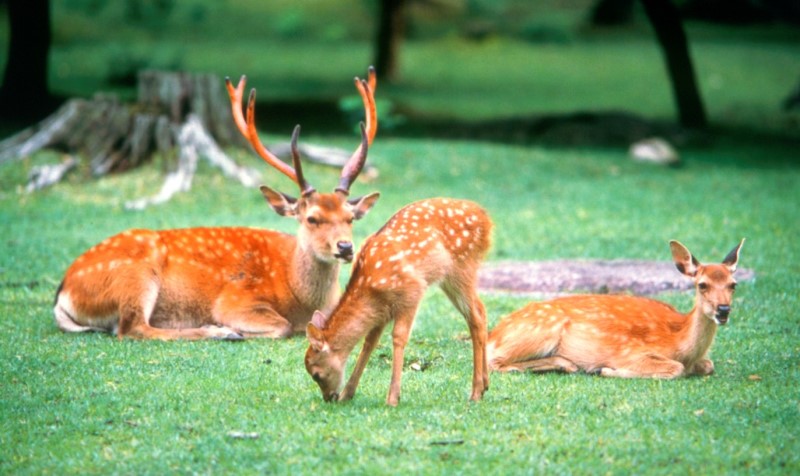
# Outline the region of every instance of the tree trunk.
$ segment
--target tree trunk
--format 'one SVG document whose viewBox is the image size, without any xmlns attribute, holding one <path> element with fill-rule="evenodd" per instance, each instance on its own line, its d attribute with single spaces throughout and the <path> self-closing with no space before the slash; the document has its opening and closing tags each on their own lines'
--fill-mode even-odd
<svg viewBox="0 0 800 476">
<path fill-rule="evenodd" d="M 48 56 L 51 40 L 49 0 L 8 0 L 8 14 L 10 26 L 10 39 L 8 49 L 8 58 L 3 78 L 3 84 L 0 90 L 0 116 L 26 120 L 40 118 L 52 111 L 54 102 L 49 93 L 47 84 L 48 74 Z"/>
<path fill-rule="evenodd" d="M 31 169 L 27 191 L 49 186 L 60 181 L 68 171 L 77 167 L 76 157 L 86 158 L 91 175 L 98 176 L 130 169 L 149 161 L 154 154 L 172 154 L 175 147 L 179 148 L 179 159 L 175 170 L 169 174 L 160 192 L 152 197 L 128 202 L 128 208 L 138 208 L 166 201 L 174 194 L 190 188 L 198 157 L 203 157 L 246 186 L 255 186 L 261 178 L 258 171 L 240 166 L 225 155 L 217 144 L 245 144 L 235 126 L 221 80 L 215 76 L 166 72 L 146 71 L 139 74 L 138 102 L 134 105 L 121 104 L 116 97 L 99 94 L 90 100 L 71 99 L 45 120 L 0 143 L 0 163 L 29 156 L 42 148 L 55 149 L 66 153 L 66 160 L 60 165 L 46 165 Z"/>
<path fill-rule="evenodd" d="M 707 126 L 707 117 L 696 80 L 693 64 L 689 52 L 687 38 L 677 8 L 668 0 L 641 0 L 648 18 L 654 29 L 665 58 L 679 117 L 679 123 L 683 126 L 693 128 L 703 128 Z"/>
<path fill-rule="evenodd" d="M 127 202 L 126 207 L 138 209 L 167 201 L 176 193 L 190 190 L 199 157 L 204 157 L 226 175 L 248 187 L 255 186 L 260 179 L 260 169 L 239 166 L 222 151 L 220 145 L 249 146 L 238 130 L 231 116 L 231 107 L 221 80 L 214 75 L 194 75 L 180 72 L 144 71 L 138 75 L 138 102 L 133 105 L 121 104 L 116 97 L 99 94 L 90 100 L 71 99 L 44 121 L 0 142 L 0 163 L 23 158 L 45 148 L 56 149 L 67 154 L 62 164 L 33 167 L 26 190 L 31 191 L 55 184 L 69 171 L 77 168 L 90 171 L 95 177 L 131 169 L 149 161 L 154 154 L 165 154 L 172 159 L 174 148 L 178 149 L 177 165 L 168 174 L 160 191 L 153 196 Z M 299 150 L 305 159 L 341 168 L 351 156 L 345 150 L 300 144 Z M 287 156 L 292 152 L 289 144 L 279 144 L 270 148 L 276 155 Z M 367 165 L 362 175 L 368 178 L 376 176 L 377 172 Z M 81 157 L 87 160 L 87 167 L 77 167 Z M 254 158 L 254 164 L 262 165 L 259 159 Z"/>
<path fill-rule="evenodd" d="M 376 41 L 376 52 L 374 64 L 378 78 L 382 80 L 392 81 L 397 79 L 399 72 L 399 49 L 405 33 L 405 0 L 380 0 L 379 24 Z"/>
<path fill-rule="evenodd" d="M 625 25 L 632 22 L 635 0 L 597 0 L 591 9 L 589 17 L 590 24 L 596 26 L 614 26 Z"/>
</svg>

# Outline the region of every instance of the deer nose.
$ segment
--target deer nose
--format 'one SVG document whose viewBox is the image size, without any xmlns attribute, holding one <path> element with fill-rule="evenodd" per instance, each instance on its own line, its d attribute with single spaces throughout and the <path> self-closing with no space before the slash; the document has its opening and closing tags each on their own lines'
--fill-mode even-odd
<svg viewBox="0 0 800 476">
<path fill-rule="evenodd" d="M 338 251 L 341 253 L 352 253 L 353 249 L 353 245 L 351 242 L 347 241 L 338 241 L 337 244 Z"/>
<path fill-rule="evenodd" d="M 353 253 L 353 246 L 352 242 L 348 241 L 338 241 L 337 244 L 338 256 L 347 260 L 352 259 Z"/>
<path fill-rule="evenodd" d="M 721 305 L 717 307 L 717 315 L 721 317 L 728 317 L 729 314 L 731 309 L 729 305 Z"/>
</svg>

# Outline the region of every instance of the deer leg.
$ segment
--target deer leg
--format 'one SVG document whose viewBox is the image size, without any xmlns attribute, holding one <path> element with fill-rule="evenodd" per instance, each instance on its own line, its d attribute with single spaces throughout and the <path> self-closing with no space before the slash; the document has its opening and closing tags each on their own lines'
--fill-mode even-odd
<svg viewBox="0 0 800 476">
<path fill-rule="evenodd" d="M 475 291 L 474 280 L 471 273 L 468 279 L 452 279 L 443 283 L 442 288 L 450 300 L 467 321 L 472 342 L 473 352 L 473 372 L 472 391 L 470 399 L 478 402 L 489 387 L 489 371 L 486 350 L 488 336 L 485 307 Z"/>
<path fill-rule="evenodd" d="M 389 391 L 387 396 L 386 403 L 391 406 L 397 406 L 400 398 L 402 372 L 404 361 L 404 349 L 409 339 L 418 304 L 421 297 L 413 298 L 413 304 L 395 312 L 393 331 L 392 330 L 393 344 L 392 373 Z"/>
<path fill-rule="evenodd" d="M 161 289 L 158 278 L 154 277 L 149 267 L 143 270 L 137 268 L 136 273 L 126 273 L 120 275 L 121 282 L 116 282 L 115 286 L 126 289 L 125 296 L 120 303 L 120 323 L 118 331 L 119 338 L 128 337 L 142 339 L 174 340 L 181 339 L 191 340 L 208 339 L 240 340 L 242 336 L 228 328 L 217 326 L 210 326 L 183 328 L 154 327 L 151 322 Z M 138 280 L 137 276 L 147 276 Z"/>
<path fill-rule="evenodd" d="M 507 363 L 499 362 L 495 364 L 495 370 L 500 372 L 525 371 L 537 372 L 537 373 L 554 371 L 555 372 L 574 373 L 578 371 L 579 367 L 573 362 L 565 358 L 558 356 Z"/>
<path fill-rule="evenodd" d="M 217 339 L 236 340 L 241 339 L 240 335 L 229 329 L 223 327 L 213 326 L 180 329 L 170 328 L 158 328 L 150 325 L 150 320 L 158 298 L 159 288 L 157 280 L 150 279 L 137 289 L 127 287 L 125 295 L 131 297 L 122 299 L 119 308 L 118 338 L 128 337 L 142 339 L 174 340 L 179 339 L 195 340 L 200 339 Z"/>
<path fill-rule="evenodd" d="M 640 359 L 618 367 L 614 368 L 605 367 L 600 369 L 600 375 L 604 377 L 633 378 L 675 378 L 681 376 L 684 372 L 684 366 L 679 362 L 657 354 L 648 354 Z"/>
<path fill-rule="evenodd" d="M 231 315 L 221 316 L 218 321 L 221 325 L 235 329 L 241 334 L 248 338 L 287 338 L 294 334 L 293 327 L 290 322 L 276 312 L 270 310 L 267 311 L 247 313 L 238 313 Z"/>
<path fill-rule="evenodd" d="M 699 375 L 704 376 L 713 374 L 715 369 L 713 363 L 710 359 L 704 358 L 696 362 L 686 373 L 689 375 Z"/>
<path fill-rule="evenodd" d="M 214 304 L 212 311 L 212 318 L 215 323 L 234 329 L 245 337 L 284 338 L 291 336 L 294 332 L 292 324 L 285 318 L 265 303 L 256 301 L 252 297 L 236 293 L 227 293 L 223 292 Z"/>
<path fill-rule="evenodd" d="M 382 324 L 377 327 L 373 328 L 366 336 L 352 373 L 343 391 L 338 398 L 341 401 L 351 400 L 354 395 L 362 374 L 371 355 L 378 343 L 386 325 Z"/>
</svg>

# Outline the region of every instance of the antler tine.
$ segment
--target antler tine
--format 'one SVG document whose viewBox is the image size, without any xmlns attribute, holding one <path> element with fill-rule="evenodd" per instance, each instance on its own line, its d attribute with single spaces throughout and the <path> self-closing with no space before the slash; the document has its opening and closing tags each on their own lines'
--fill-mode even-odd
<svg viewBox="0 0 800 476">
<path fill-rule="evenodd" d="M 235 123 L 241 134 L 246 138 L 248 137 L 247 130 L 247 125 L 242 110 L 242 99 L 244 90 L 246 83 L 246 76 L 242 75 L 236 87 L 234 88 L 229 77 L 225 78 L 226 87 L 231 101 L 232 115 Z"/>
<path fill-rule="evenodd" d="M 374 67 L 375 66 L 369 66 L 368 71 L 368 84 L 373 95 L 376 91 L 377 85 L 377 78 L 376 71 Z"/>
<path fill-rule="evenodd" d="M 372 143 L 377 132 L 378 122 L 376 107 L 374 99 L 374 92 L 377 82 L 375 68 L 370 66 L 368 70 L 368 77 L 366 81 L 357 77 L 353 80 L 365 106 L 365 121 L 360 124 L 362 135 L 362 142 L 347 162 L 343 168 L 339 185 L 335 190 L 343 193 L 348 194 L 350 186 L 361 171 L 366 160 L 368 148 Z"/>
<path fill-rule="evenodd" d="M 292 160 L 296 174 L 297 182 L 301 190 L 302 197 L 306 197 L 316 192 L 313 186 L 306 182 L 303 175 L 300 154 L 297 145 L 299 135 L 301 128 L 299 124 L 294 129 L 291 141 L 291 148 Z"/>
<path fill-rule="evenodd" d="M 369 80 L 363 80 L 359 78 L 355 78 L 355 83 L 364 104 L 367 130 L 368 133 L 369 143 L 371 145 L 377 132 L 378 120 L 376 107 L 374 99 L 374 90 L 370 84 L 370 82 L 375 82 L 374 68 L 371 68 Z"/>
<path fill-rule="evenodd" d="M 282 161 L 268 150 L 261 142 L 258 136 L 255 124 L 255 107 L 256 89 L 251 89 L 247 108 L 246 133 L 246 137 L 260 157 L 273 167 L 288 177 L 293 181 L 299 185 L 296 172 L 293 168 Z"/>
<path fill-rule="evenodd" d="M 368 136 L 365 125 L 362 121 L 360 124 L 362 139 L 360 146 L 343 167 L 339 184 L 334 191 L 343 193 L 345 195 L 349 195 L 349 189 L 352 183 L 360 173 L 366 160 L 369 144 Z"/>
</svg>

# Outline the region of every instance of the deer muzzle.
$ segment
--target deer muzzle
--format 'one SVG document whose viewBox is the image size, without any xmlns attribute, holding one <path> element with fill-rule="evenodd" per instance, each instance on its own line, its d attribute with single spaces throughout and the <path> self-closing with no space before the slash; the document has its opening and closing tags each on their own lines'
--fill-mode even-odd
<svg viewBox="0 0 800 476">
<path fill-rule="evenodd" d="M 323 397 L 324 401 L 329 403 L 338 401 L 339 396 L 338 392 L 330 392 L 326 393 L 323 393 Z"/>
<path fill-rule="evenodd" d="M 731 309 L 730 305 L 719 305 L 716 310 L 715 317 L 716 322 L 720 325 L 724 325 L 727 323 Z"/>
<path fill-rule="evenodd" d="M 337 241 L 337 252 L 334 256 L 338 259 L 340 259 L 348 263 L 352 261 L 354 254 L 353 242 L 348 241 Z"/>
</svg>

